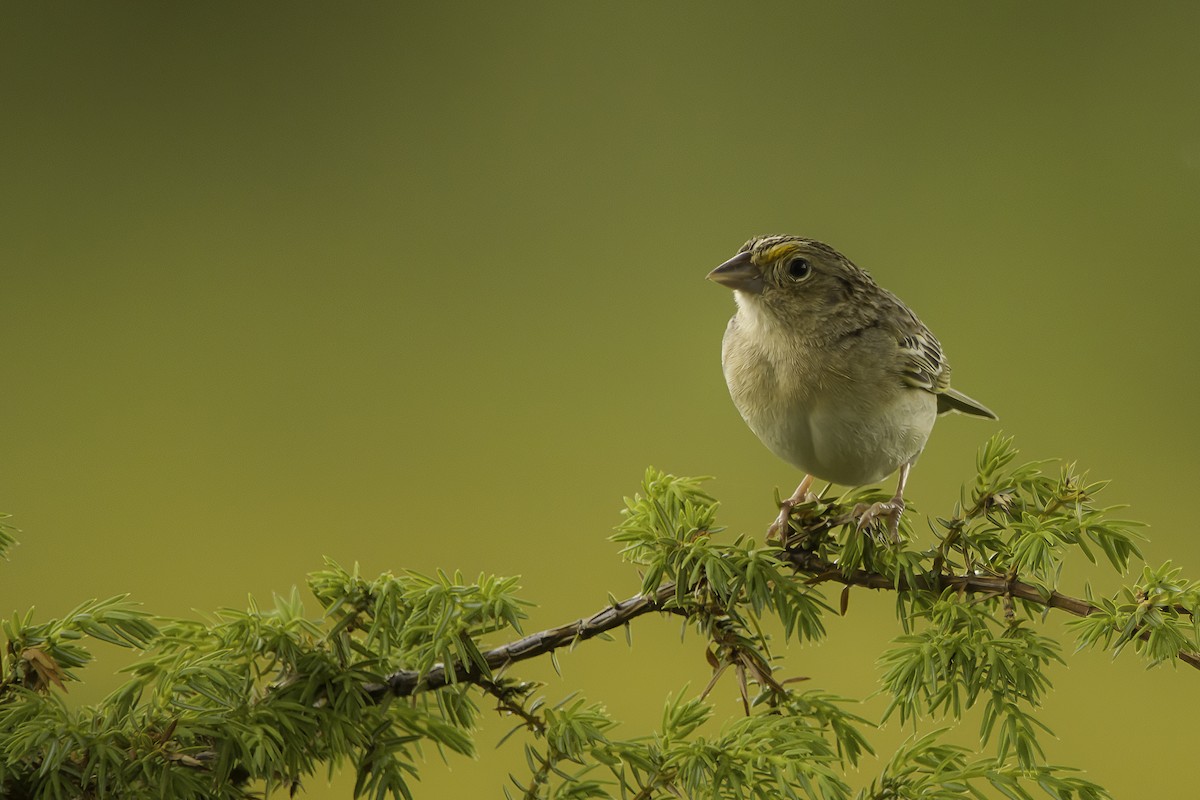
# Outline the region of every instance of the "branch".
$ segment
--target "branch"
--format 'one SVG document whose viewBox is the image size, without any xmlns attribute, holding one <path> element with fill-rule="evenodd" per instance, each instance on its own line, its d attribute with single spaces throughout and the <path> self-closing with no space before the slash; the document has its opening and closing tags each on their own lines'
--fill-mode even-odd
<svg viewBox="0 0 1200 800">
<path fill-rule="evenodd" d="M 846 574 L 835 564 L 807 551 L 787 550 L 782 556 L 798 573 L 809 576 L 812 584 L 831 580 L 844 584 L 891 591 L 923 590 L 941 592 L 948 588 L 971 594 L 1007 595 L 1084 618 L 1100 609 L 1084 600 L 1053 591 L 1047 596 L 1041 588 L 1031 584 L 998 576 L 976 575 L 927 574 L 918 586 L 903 580 L 898 584 L 887 575 L 859 569 Z M 490 669 L 497 670 L 510 664 L 543 655 L 565 646 L 590 639 L 619 627 L 646 613 L 671 610 L 663 606 L 677 592 L 675 583 L 665 583 L 652 595 L 637 595 L 603 609 L 588 617 L 529 635 L 487 651 L 482 657 Z M 423 675 L 414 670 L 401 670 L 389 676 L 384 684 L 368 684 L 366 691 L 377 702 L 389 697 L 402 697 L 442 688 L 452 683 L 478 683 L 486 677 L 478 665 L 460 663 L 453 666 L 453 677 L 447 665 L 439 663 Z M 1200 653 L 1180 649 L 1179 660 L 1200 670 Z M 1150 633 L 1144 630 L 1139 638 L 1146 640 Z"/>
<path fill-rule="evenodd" d="M 653 611 L 665 611 L 664 603 L 676 593 L 675 583 L 668 583 L 659 587 L 654 595 L 637 595 L 607 607 L 588 617 L 526 636 L 483 653 L 484 660 L 490 669 L 499 669 L 509 664 L 543 655 L 559 648 L 590 639 L 622 626 L 634 618 Z M 477 683 L 485 677 L 480 667 L 474 664 L 455 664 L 452 670 L 440 662 L 423 675 L 414 670 L 402 670 L 390 675 L 384 684 L 371 684 L 365 687 L 369 695 L 378 702 L 389 696 L 409 696 L 419 692 L 440 689 L 452 683 Z"/>
<path fill-rule="evenodd" d="M 1047 596 L 1041 587 L 999 576 L 974 575 L 926 574 L 919 585 L 913 586 L 901 579 L 899 585 L 888 576 L 860 569 L 844 575 L 837 565 L 810 552 L 789 550 L 785 554 L 785 560 L 799 572 L 813 576 L 811 583 L 817 583 L 832 580 L 845 584 L 895 591 L 921 590 L 942 592 L 950 587 L 960 592 L 1011 596 L 1043 606 L 1061 610 L 1078 617 L 1085 617 L 1101 610 L 1084 600 L 1053 591 Z M 1184 662 L 1200 670 L 1200 653 L 1180 649 L 1177 657 Z M 1149 631 L 1143 631 L 1138 637 L 1143 640 L 1149 639 Z"/>
</svg>

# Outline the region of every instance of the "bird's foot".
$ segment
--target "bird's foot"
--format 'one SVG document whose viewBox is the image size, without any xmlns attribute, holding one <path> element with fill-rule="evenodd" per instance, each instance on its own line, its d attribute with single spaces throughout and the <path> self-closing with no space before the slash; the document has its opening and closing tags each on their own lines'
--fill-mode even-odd
<svg viewBox="0 0 1200 800">
<path fill-rule="evenodd" d="M 860 504 L 854 508 L 853 515 L 858 518 L 857 527 L 860 531 L 872 525 L 876 519 L 883 517 L 887 520 L 886 530 L 889 543 L 895 544 L 899 541 L 899 523 L 906 506 L 903 497 L 898 495 L 890 500 L 878 502 L 868 505 Z"/>
<path fill-rule="evenodd" d="M 817 498 L 809 491 L 813 480 L 813 476 L 807 474 L 800 483 L 791 497 L 780 502 L 780 511 L 778 516 L 769 528 L 766 537 L 768 542 L 777 538 L 781 546 L 785 546 L 791 533 L 790 520 L 792 509 L 796 506 Z"/>
</svg>

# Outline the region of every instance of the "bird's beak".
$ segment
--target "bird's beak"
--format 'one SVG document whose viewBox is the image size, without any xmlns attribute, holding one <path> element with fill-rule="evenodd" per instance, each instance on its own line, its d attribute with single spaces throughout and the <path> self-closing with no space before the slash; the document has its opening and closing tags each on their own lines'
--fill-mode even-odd
<svg viewBox="0 0 1200 800">
<path fill-rule="evenodd" d="M 711 271 L 707 276 L 708 279 L 734 290 L 755 294 L 761 293 L 764 285 L 763 277 L 758 267 L 752 262 L 750 252 L 746 251 L 738 254 Z"/>
</svg>

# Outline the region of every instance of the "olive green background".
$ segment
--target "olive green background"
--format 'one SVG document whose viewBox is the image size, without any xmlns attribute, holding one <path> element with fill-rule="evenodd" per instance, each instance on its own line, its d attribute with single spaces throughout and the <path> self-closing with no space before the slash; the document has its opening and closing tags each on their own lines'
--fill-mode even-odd
<svg viewBox="0 0 1200 800">
<path fill-rule="evenodd" d="M 0 506 L 22 530 L 22 545 L 0 569 L 0 613 L 35 606 L 44 619 L 84 599 L 127 592 L 157 613 L 189 615 L 288 590 L 328 556 L 364 569 L 519 573 L 534 608 L 529 630 L 571 620 L 636 591 L 637 577 L 606 538 L 647 463 L 681 474 L 712 474 L 727 526 L 759 536 L 773 515 L 772 490 L 790 491 L 799 476 L 754 440 L 731 406 L 719 370 L 719 342 L 733 300 L 702 277 L 755 233 L 794 232 L 830 241 L 913 306 L 944 343 L 959 387 L 995 409 L 1029 458 L 1064 457 L 1113 482 L 1104 496 L 1152 525 L 1146 555 L 1200 575 L 1194 508 L 1200 235 L 1200 6 L 1189 3 L 573 3 L 5 4 L 0 10 L 0 159 Z M 1198 674 L 1085 653 L 1056 668 L 1044 717 L 1061 739 L 1045 739 L 1051 760 L 1083 767 L 1117 796 L 1183 796 L 1194 789 Z M 545 681 L 552 700 L 577 690 L 606 704 L 631 736 L 654 728 L 666 693 L 708 681 L 701 640 L 679 640 L 677 622 L 644 617 L 634 625 L 634 644 L 591 642 L 561 657 L 562 679 L 543 663 L 515 671 Z M 858 698 L 876 689 L 875 657 L 897 631 L 889 597 L 858 591 L 822 646 L 790 649 L 784 672 Z M 993 423 L 955 416 L 941 421 L 909 485 L 919 512 L 948 513 Z M 497 797 L 508 770 L 525 774 L 518 737 L 492 749 L 509 722 L 488 716 L 477 761 L 428 753 L 416 797 Z M 108 651 L 70 699 L 83 702 L 114 686 L 120 658 Z M 1117 577 L 1087 568 L 1068 577 L 1066 589 L 1112 591 Z M 315 777 L 306 796 L 348 798 L 351 782 Z M 874 737 L 885 756 L 905 734 L 893 723 Z M 853 781 L 867 782 L 882 765 L 869 759 Z"/>
</svg>

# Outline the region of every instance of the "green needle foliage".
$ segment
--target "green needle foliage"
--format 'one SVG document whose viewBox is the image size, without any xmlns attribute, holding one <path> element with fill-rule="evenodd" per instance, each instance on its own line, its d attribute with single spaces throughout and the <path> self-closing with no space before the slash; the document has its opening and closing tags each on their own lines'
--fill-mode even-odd
<svg viewBox="0 0 1200 800">
<path fill-rule="evenodd" d="M 7 558 L 8 551 L 17 543 L 15 536 L 15 529 L 10 525 L 2 521 L 10 518 L 11 515 L 0 513 L 0 558 Z"/>
<path fill-rule="evenodd" d="M 1046 730 L 1037 715 L 1065 646 L 1041 625 L 1053 610 L 1074 615 L 1075 648 L 1133 649 L 1152 666 L 1168 662 L 1200 667 L 1200 587 L 1169 564 L 1144 568 L 1138 581 L 1106 597 L 1069 598 L 1056 590 L 1074 549 L 1123 573 L 1139 555 L 1135 524 L 1094 502 L 1104 483 L 1089 482 L 1070 467 L 1018 462 L 1011 440 L 995 436 L 980 451 L 977 471 L 948 515 L 931 519 L 933 543 L 919 549 L 904 519 L 905 544 L 891 545 L 879 528 L 862 529 L 855 508 L 880 496 L 873 489 L 814 499 L 794 509 L 786 543 L 759 545 L 745 536 L 725 537 L 716 523 L 717 503 L 696 480 L 648 470 L 612 539 L 641 575 L 641 593 L 562 626 L 524 635 L 525 608 L 516 578 L 406 573 L 366 577 L 331 562 L 307 580 L 320 612 L 313 613 L 299 591 L 198 620 L 156 618 L 119 597 L 83 603 L 61 619 L 40 622 L 17 612 L 2 625 L 6 646 L 0 656 L 0 796 L 7 798 L 246 798 L 301 791 L 305 778 L 347 767 L 356 773 L 355 797 L 410 798 L 429 751 L 470 755 L 482 703 L 492 705 L 516 723 L 508 735 L 524 739 L 524 765 L 516 764 L 505 794 L 511 798 L 819 798 L 823 800 L 990 797 L 1098 800 L 1109 794 L 1069 768 L 1047 764 L 1039 738 Z M 708 687 L 667 698 L 657 731 L 626 731 L 600 704 L 571 696 L 552 703 L 515 675 L 521 662 L 601 636 L 651 612 L 677 615 L 698 638 L 713 675 Z M 770 633 L 801 644 L 826 637 L 825 615 L 844 611 L 852 585 L 895 592 L 898 635 L 878 659 L 879 686 L 890 701 L 883 715 L 913 728 L 912 738 L 869 776 L 873 722 L 853 712 L 854 702 L 788 678 Z M 89 664 L 94 640 L 136 651 L 125 684 L 95 706 L 69 704 L 65 692 Z M 739 714 L 721 719 L 706 697 L 722 681 L 733 682 L 743 701 Z M 967 749 L 942 740 L 972 710 L 979 723 L 978 748 Z M 0 553 L 13 544 L 11 529 L 0 523 Z M 826 595 L 828 584 L 842 585 L 836 602 Z"/>
</svg>

